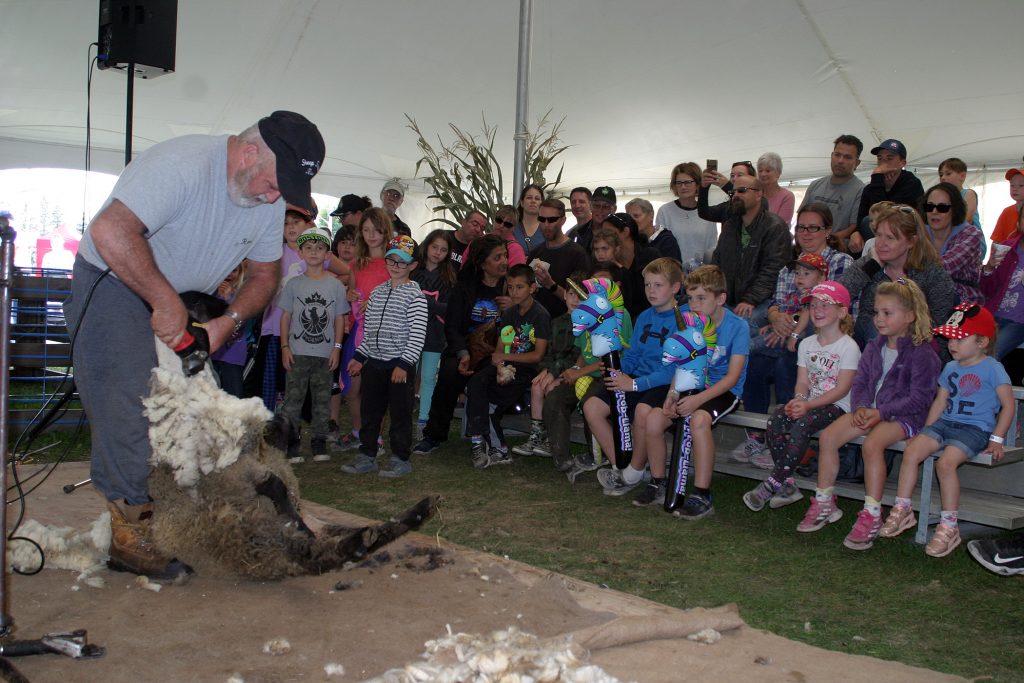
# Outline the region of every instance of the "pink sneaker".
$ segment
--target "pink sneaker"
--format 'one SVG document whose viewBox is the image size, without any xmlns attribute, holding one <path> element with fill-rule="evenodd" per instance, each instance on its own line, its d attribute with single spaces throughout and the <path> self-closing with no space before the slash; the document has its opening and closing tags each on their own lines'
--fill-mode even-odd
<svg viewBox="0 0 1024 683">
<path fill-rule="evenodd" d="M 826 524 L 833 523 L 841 519 L 843 514 L 842 510 L 838 508 L 836 496 L 832 496 L 831 500 L 824 503 L 820 502 L 816 496 L 811 498 L 811 502 L 808 510 L 803 519 L 796 529 L 800 532 L 814 532 L 823 528 Z"/>
<path fill-rule="evenodd" d="M 872 515 L 867 509 L 863 509 L 858 513 L 856 522 L 851 531 L 844 540 L 844 546 L 853 550 L 866 550 L 872 547 L 874 541 L 877 537 L 882 524 L 881 516 Z"/>
<path fill-rule="evenodd" d="M 916 520 L 912 509 L 908 507 L 905 508 L 893 506 L 885 522 L 882 526 L 879 532 L 879 536 L 883 538 L 893 538 L 916 525 Z"/>
<path fill-rule="evenodd" d="M 960 545 L 961 541 L 958 527 L 951 527 L 941 523 L 936 526 L 935 534 L 926 546 L 926 554 L 932 557 L 943 557 L 949 554 Z"/>
</svg>

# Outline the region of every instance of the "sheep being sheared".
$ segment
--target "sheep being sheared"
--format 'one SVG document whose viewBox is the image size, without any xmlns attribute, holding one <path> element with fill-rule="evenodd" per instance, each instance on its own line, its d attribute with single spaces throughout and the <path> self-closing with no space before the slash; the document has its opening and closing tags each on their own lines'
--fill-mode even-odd
<svg viewBox="0 0 1024 683">
<path fill-rule="evenodd" d="M 238 577 L 261 580 L 331 571 L 360 558 L 422 524 L 433 512 L 435 498 L 425 498 L 396 518 L 378 526 L 356 527 L 327 526 L 315 535 L 298 514 L 300 489 L 283 453 L 295 431 L 282 416 L 272 418 L 259 398 L 237 399 L 218 388 L 208 368 L 193 377 L 184 376 L 181 360 L 164 344 L 157 342 L 158 364 L 151 375 L 150 394 L 145 400 L 152 450 L 149 490 L 155 506 L 151 539 L 160 551 L 186 563 L 202 575 Z M 201 322 L 219 313 L 208 298 L 201 303 L 211 311 L 202 313 L 187 296 L 183 296 L 192 315 Z"/>
</svg>

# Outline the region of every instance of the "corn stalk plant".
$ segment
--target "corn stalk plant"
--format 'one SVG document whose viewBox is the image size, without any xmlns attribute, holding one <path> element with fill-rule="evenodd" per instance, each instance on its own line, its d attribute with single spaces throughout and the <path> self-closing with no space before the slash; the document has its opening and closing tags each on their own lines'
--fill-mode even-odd
<svg viewBox="0 0 1024 683">
<path fill-rule="evenodd" d="M 415 120 L 407 114 L 408 126 L 417 136 L 417 144 L 422 155 L 416 166 L 416 176 L 424 165 L 430 172 L 423 180 L 434 191 L 428 198 L 437 200 L 439 205 L 434 208 L 434 212 L 446 212 L 451 216 L 434 218 L 429 222 L 442 222 L 457 228 L 469 212 L 478 211 L 490 219 L 498 207 L 506 203 L 501 166 L 493 151 L 498 127 L 489 125 L 484 117 L 480 134 L 470 133 L 449 122 L 449 126 L 454 135 L 454 140 L 446 143 L 438 136 L 437 149 L 428 141 Z M 553 161 L 568 148 L 559 140 L 564 118 L 552 125 L 549 119 L 550 111 L 539 119 L 535 128 L 527 132 L 525 168 L 525 183 L 541 185 L 546 197 L 556 197 L 564 166 L 560 167 L 554 180 L 547 183 L 546 174 Z"/>
</svg>

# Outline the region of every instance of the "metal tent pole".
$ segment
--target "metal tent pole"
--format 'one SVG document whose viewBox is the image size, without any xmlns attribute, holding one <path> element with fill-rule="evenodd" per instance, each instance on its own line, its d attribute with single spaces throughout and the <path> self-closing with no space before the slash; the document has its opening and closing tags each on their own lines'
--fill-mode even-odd
<svg viewBox="0 0 1024 683">
<path fill-rule="evenodd" d="M 516 128 L 514 136 L 515 147 L 514 158 L 513 191 L 512 204 L 516 203 L 525 184 L 526 150 L 530 65 L 532 45 L 532 18 L 533 0 L 521 0 L 520 7 L 519 53 L 516 103 Z"/>
</svg>

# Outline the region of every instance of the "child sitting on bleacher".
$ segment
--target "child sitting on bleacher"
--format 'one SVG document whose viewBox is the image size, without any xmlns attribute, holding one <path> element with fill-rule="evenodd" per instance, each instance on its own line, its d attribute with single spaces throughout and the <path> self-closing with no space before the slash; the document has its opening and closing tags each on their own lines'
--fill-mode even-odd
<svg viewBox="0 0 1024 683">
<path fill-rule="evenodd" d="M 592 353 L 589 331 L 574 338 L 575 349 L 578 354 L 574 365 L 560 373 L 563 383 L 553 389 L 544 399 L 542 416 L 548 437 L 549 454 L 553 459 L 557 470 L 567 472 L 567 478 L 573 483 L 580 474 L 595 470 L 598 465 L 590 444 L 585 452 L 573 458 L 570 449 L 571 418 L 594 380 L 602 376 L 601 360 Z M 622 273 L 622 268 L 610 262 L 599 262 L 590 269 L 589 278 L 604 278 L 618 286 Z M 619 333 L 622 339 L 627 341 L 632 335 L 632 322 L 628 311 L 623 310 L 623 319 Z M 571 294 L 566 290 L 566 301 L 571 311 L 581 302 L 575 292 Z M 576 282 L 578 274 L 570 277 Z"/>
<path fill-rule="evenodd" d="M 673 515 L 688 520 L 698 520 L 714 514 L 713 497 L 710 489 L 715 457 L 715 448 L 712 430 L 719 420 L 736 409 L 743 392 L 750 340 L 748 323 L 725 307 L 727 287 L 725 275 L 717 265 L 707 265 L 696 268 L 685 278 L 689 309 L 693 312 L 710 317 L 716 328 L 717 340 L 707 368 L 707 386 L 703 391 L 680 398 L 674 405 L 665 405 L 661 411 L 652 412 L 647 423 L 646 440 L 651 457 L 652 484 L 638 494 L 635 505 L 648 505 L 664 499 L 665 487 L 664 481 L 665 471 L 665 432 L 673 418 L 691 416 L 690 424 L 694 469 L 693 490 Z"/>
<path fill-rule="evenodd" d="M 506 410 L 517 402 L 530 387 L 551 338 L 551 319 L 545 308 L 536 302 L 533 295 L 537 288 L 534 270 L 524 263 L 509 268 L 506 278 L 507 293 L 511 305 L 501 314 L 496 324 L 499 334 L 497 346 L 491 357 L 491 363 L 473 373 L 466 386 L 466 412 L 467 431 L 471 438 L 471 454 L 474 467 L 480 469 L 499 464 L 510 464 L 511 456 L 500 425 L 500 417 Z M 497 439 L 495 443 L 488 443 L 492 427 Z"/>
<path fill-rule="evenodd" d="M 551 321 L 551 339 L 544 356 L 539 365 L 540 372 L 533 378 L 530 389 L 530 397 L 531 431 L 528 439 L 512 449 L 513 455 L 522 456 L 537 455 L 543 457 L 552 457 L 543 411 L 546 398 L 566 382 L 564 374 L 571 369 L 580 370 L 577 362 L 578 350 L 575 344 L 571 314 L 580 304 L 580 297 L 573 288 L 567 285 L 564 291 L 564 300 L 568 310 Z M 577 283 L 584 279 L 585 273 L 580 272 L 570 275 L 570 279 Z M 574 390 L 574 381 L 569 383 Z"/>
<path fill-rule="evenodd" d="M 1013 417 L 1015 403 L 1009 378 L 1002 364 L 991 356 L 996 344 L 996 324 L 990 312 L 977 304 L 959 304 L 944 325 L 934 328 L 933 332 L 949 339 L 949 350 L 953 360 L 946 364 L 939 377 L 937 394 L 928 414 L 926 425 L 906 448 L 901 465 L 895 503 L 879 533 L 884 538 L 895 537 L 916 524 L 910 497 L 916 485 L 918 466 L 928 457 L 942 448 L 935 467 L 940 486 L 942 507 L 940 522 L 925 552 L 931 557 L 943 557 L 953 551 L 961 542 L 958 526 L 959 490 L 958 467 L 968 459 L 984 452 L 991 453 L 994 461 L 1002 458 L 1004 441 Z"/>
<path fill-rule="evenodd" d="M 798 347 L 796 393 L 792 400 L 778 408 L 767 424 L 766 443 L 772 454 L 774 467 L 770 475 L 756 487 L 743 495 L 743 503 L 754 512 L 761 511 L 788 481 L 792 488 L 792 474 L 805 452 L 809 442 L 815 433 L 827 427 L 849 411 L 850 405 L 849 394 L 861 355 L 860 350 L 850 335 L 853 330 L 853 319 L 849 315 L 850 295 L 843 285 L 833 281 L 827 281 L 815 286 L 810 295 L 810 311 L 815 334 L 803 340 Z"/>
<path fill-rule="evenodd" d="M 641 483 L 646 465 L 645 445 L 642 437 L 646 416 L 653 412 L 660 413 L 675 369 L 662 363 L 662 346 L 668 335 L 676 329 L 675 296 L 682 284 L 682 271 L 678 262 L 671 258 L 663 257 L 654 260 L 643 269 L 645 295 L 651 306 L 637 317 L 628 347 L 621 355 L 621 371 L 614 377 L 605 378 L 603 384 L 595 382 L 583 400 L 583 411 L 587 424 L 605 454 L 614 457 L 614 435 L 610 420 L 615 402 L 614 391 L 623 391 L 633 436 L 633 453 L 631 463 L 623 469 L 603 469 L 598 472 L 598 480 L 609 495 L 622 495 Z"/>
<path fill-rule="evenodd" d="M 839 464 L 839 449 L 854 438 L 863 437 L 862 453 L 864 464 L 865 502 L 851 531 L 844 540 L 844 546 L 854 550 L 865 550 L 871 547 L 881 528 L 881 500 L 887 475 L 885 450 L 895 443 L 913 438 L 921 429 L 935 393 L 935 383 L 941 364 L 931 344 L 930 316 L 924 293 L 911 279 L 880 284 L 876 292 L 874 323 L 880 335 L 867 344 L 861 357 L 851 391 L 851 412 L 841 416 L 820 434 L 817 488 L 806 515 L 796 529 L 801 532 L 814 532 L 841 518 L 843 512 L 835 505 L 834 486 Z"/>
</svg>

